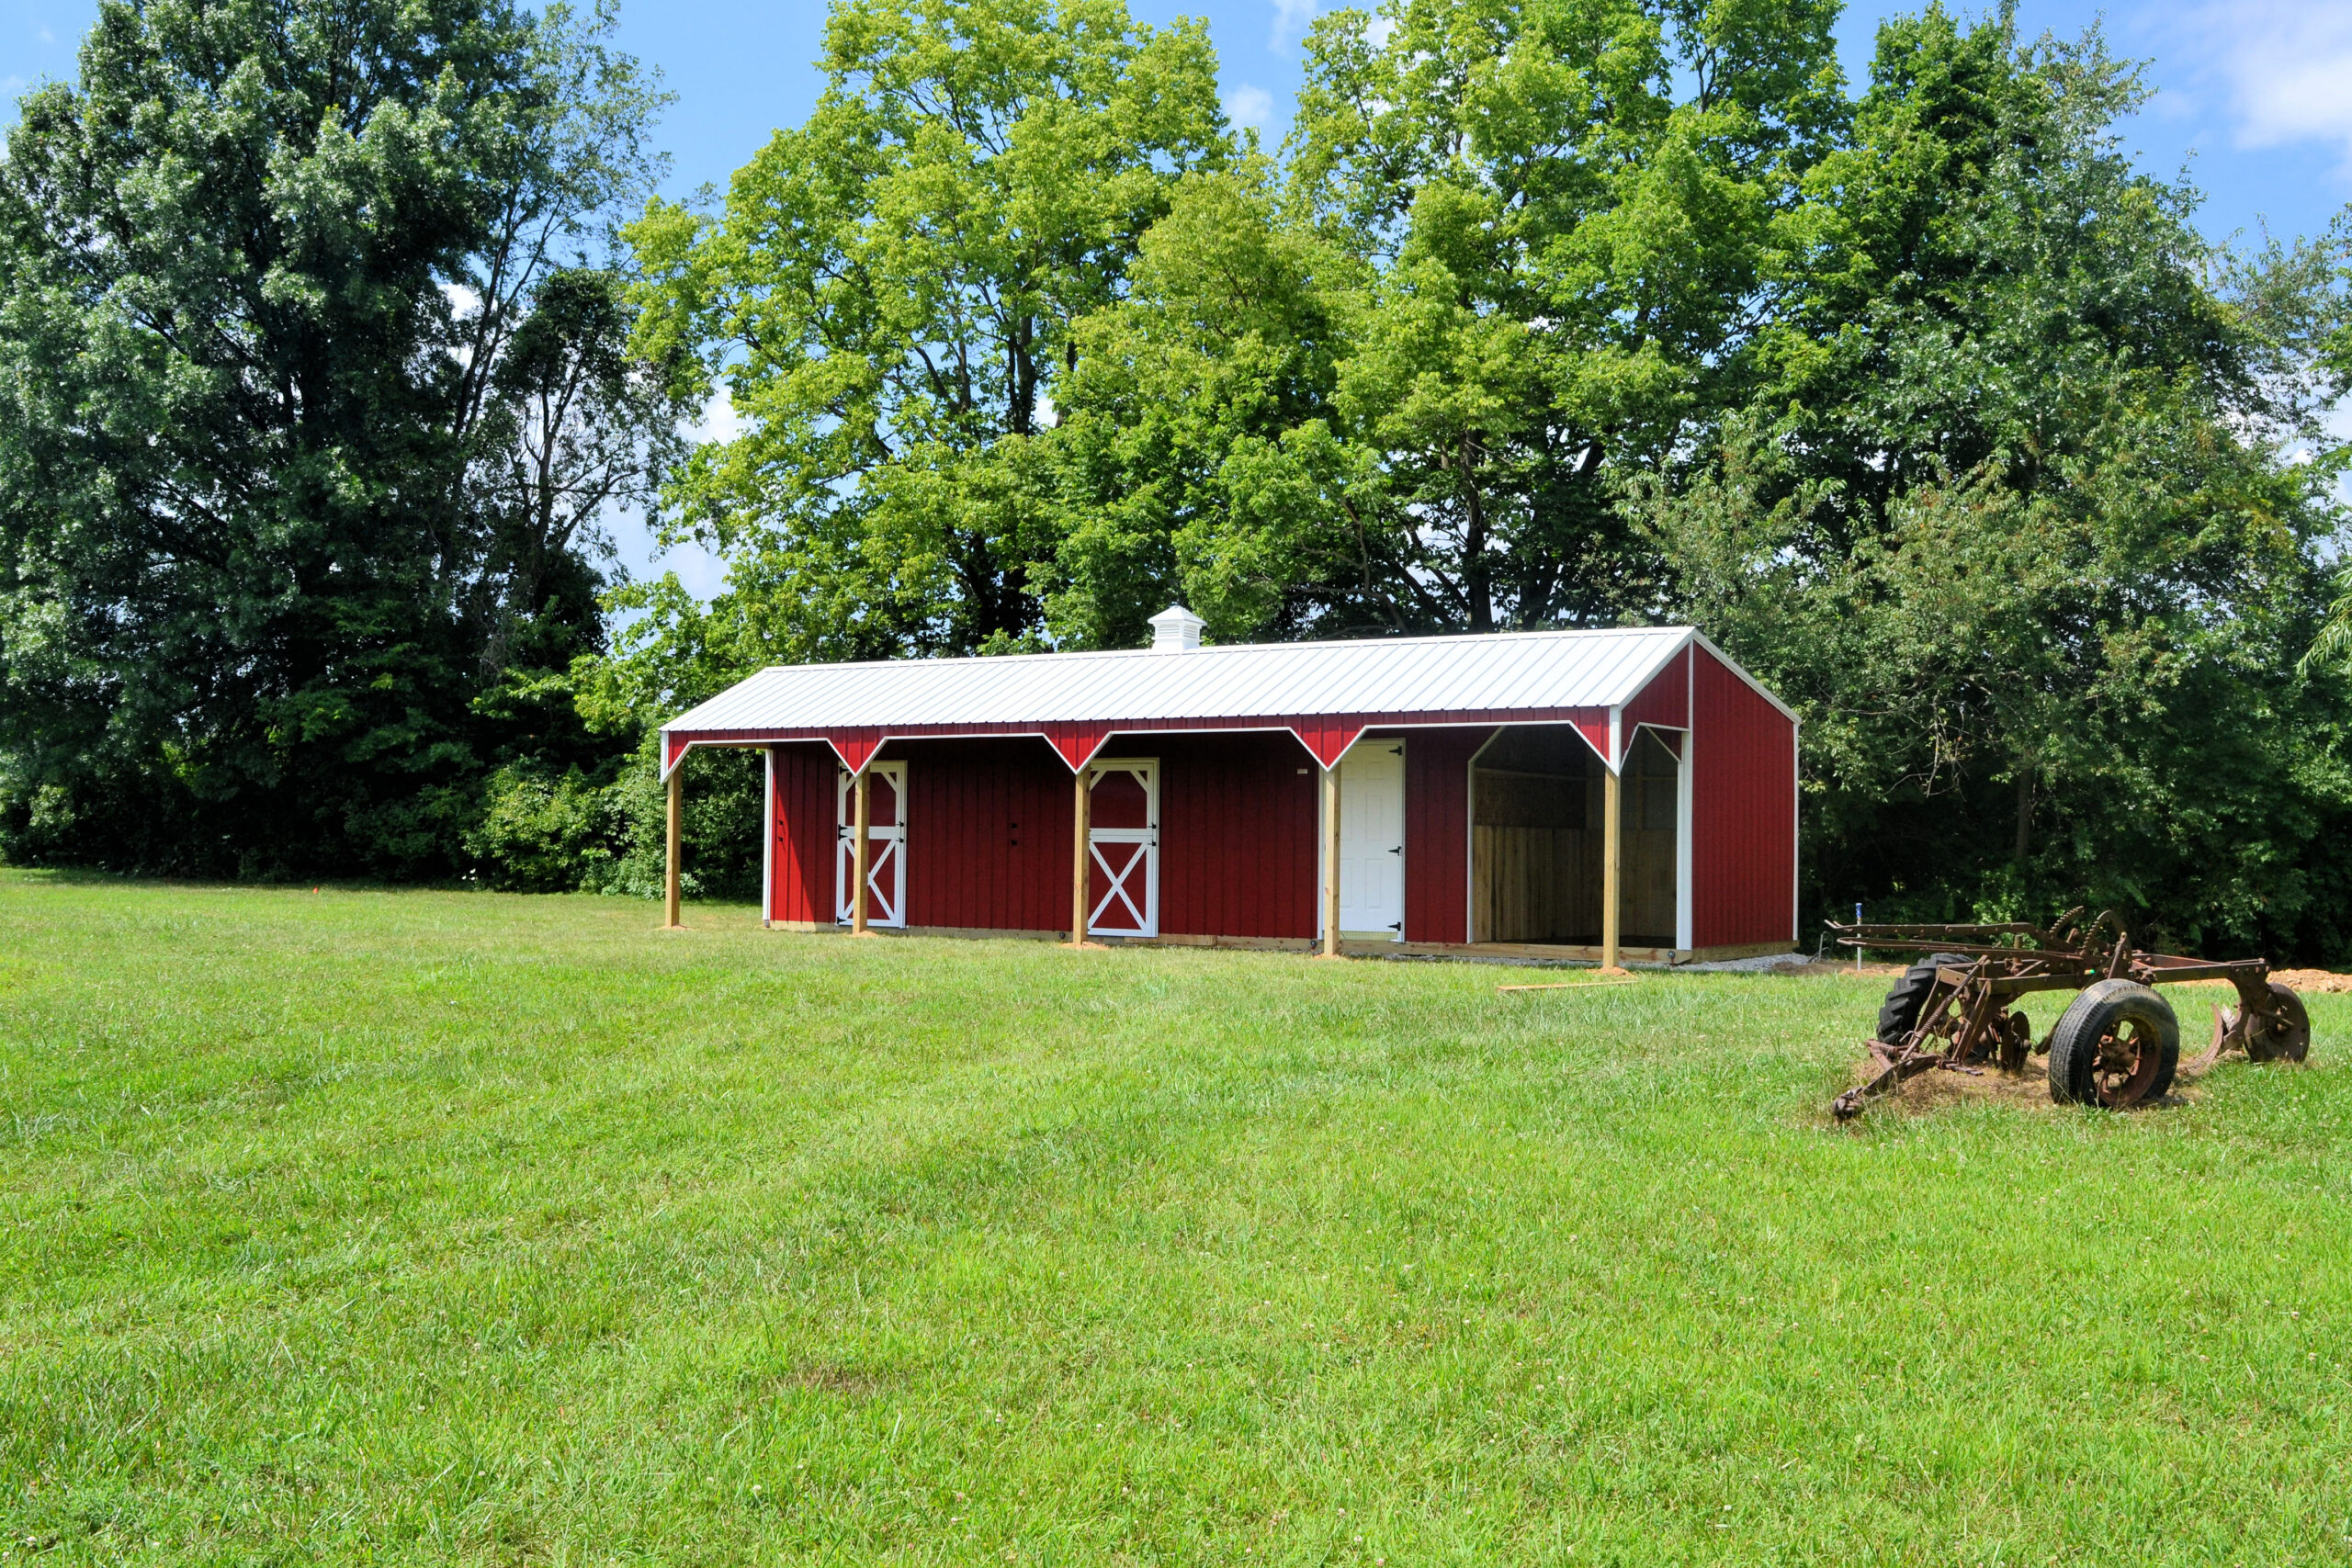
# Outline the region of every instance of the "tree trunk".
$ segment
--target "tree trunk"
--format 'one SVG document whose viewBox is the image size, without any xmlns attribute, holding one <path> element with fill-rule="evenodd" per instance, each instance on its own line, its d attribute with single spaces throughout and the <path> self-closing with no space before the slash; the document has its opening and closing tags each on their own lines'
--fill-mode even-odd
<svg viewBox="0 0 2352 1568">
<path fill-rule="evenodd" d="M 2014 861 L 2020 869 L 2026 865 L 2030 849 L 2033 795 L 2032 774 L 2029 769 L 2019 766 L 2016 779 L 2016 819 L 2014 851 Z"/>
</svg>

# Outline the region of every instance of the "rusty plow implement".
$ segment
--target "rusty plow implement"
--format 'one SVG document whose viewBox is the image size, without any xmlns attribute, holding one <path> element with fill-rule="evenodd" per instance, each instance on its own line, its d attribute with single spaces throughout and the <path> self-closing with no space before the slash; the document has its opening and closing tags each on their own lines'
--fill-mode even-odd
<svg viewBox="0 0 2352 1568">
<path fill-rule="evenodd" d="M 2082 923 L 2078 908 L 2046 929 L 2024 923 L 1831 925 L 1840 946 L 1921 953 L 1888 993 L 1868 1048 L 1879 1069 L 1865 1082 L 1837 1097 L 1831 1111 L 1843 1121 L 1913 1077 L 1930 1071 L 2022 1073 L 2032 1055 L 2045 1055 L 2052 1100 L 2122 1109 L 2166 1094 L 2181 1072 L 2202 1073 L 2227 1050 L 2239 1049 L 2254 1061 L 2302 1061 L 2311 1043 L 2309 1018 L 2301 998 L 2274 978 L 2266 959 L 2217 962 L 2136 951 L 2113 913 Z M 2238 993 L 2236 1008 L 2215 1008 L 2211 1036 L 2204 1055 L 2183 1065 L 2177 1016 L 2155 987 L 2194 980 L 2227 980 Z M 2047 1035 L 2037 1041 L 2021 1000 L 2035 992 L 2075 992 Z"/>
</svg>

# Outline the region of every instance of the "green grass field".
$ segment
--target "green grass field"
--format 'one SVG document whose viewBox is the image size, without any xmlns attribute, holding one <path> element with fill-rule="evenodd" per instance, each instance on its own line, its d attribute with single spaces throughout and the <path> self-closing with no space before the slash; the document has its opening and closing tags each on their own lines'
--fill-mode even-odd
<svg viewBox="0 0 2352 1568">
<path fill-rule="evenodd" d="M 2224 1065 L 2182 1102 L 2120 1118 L 2017 1095 L 1875 1112 L 1854 1130 L 1827 1123 L 1884 982 L 1834 976 L 1662 976 L 1590 991 L 1501 996 L 1495 967 L 764 933 L 744 907 L 690 908 L 688 934 L 656 934 L 652 907 L 611 899 L 224 888 L 52 878 L 0 872 L 0 1562 L 2265 1563 L 2352 1562 L 2352 1224 L 2347 1218 L 2352 998 L 2318 998 L 2309 1069 Z M 2201 1043 L 2208 993 L 2186 992 L 2185 1032 Z"/>
</svg>

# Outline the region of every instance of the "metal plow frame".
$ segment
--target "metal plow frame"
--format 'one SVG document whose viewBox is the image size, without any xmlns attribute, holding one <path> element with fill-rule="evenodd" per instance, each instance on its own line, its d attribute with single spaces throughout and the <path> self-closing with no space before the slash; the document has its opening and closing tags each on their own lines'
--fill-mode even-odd
<svg viewBox="0 0 2352 1568">
<path fill-rule="evenodd" d="M 2311 1032 L 2299 998 L 2270 980 L 2270 965 L 2262 958 L 2219 962 L 2134 950 L 2117 916 L 2106 911 L 2084 925 L 2077 908 L 2046 929 L 2021 922 L 1962 924 L 1829 924 L 1840 947 L 1952 955 L 1966 963 L 1943 964 L 1919 1010 L 1917 1025 L 1902 1040 L 1867 1043 L 1881 1070 L 1837 1098 L 1830 1109 L 1844 1121 L 1911 1078 L 1935 1069 L 1981 1075 L 1985 1060 L 2006 1072 L 2021 1072 L 2030 1055 L 2048 1052 L 2056 1026 L 2037 1043 L 2015 1000 L 2031 993 L 2083 989 L 2108 978 L 2148 986 L 2226 978 L 2239 992 L 2237 1009 L 2216 1008 L 2211 1037 L 2205 1053 L 2182 1070 L 2204 1072 L 2227 1050 L 2238 1047 L 2256 1061 L 2304 1059 Z M 2151 1073 L 2125 1073 L 2114 1098 L 2102 1087 L 2100 1102 L 2120 1108 L 2143 1098 Z"/>
</svg>

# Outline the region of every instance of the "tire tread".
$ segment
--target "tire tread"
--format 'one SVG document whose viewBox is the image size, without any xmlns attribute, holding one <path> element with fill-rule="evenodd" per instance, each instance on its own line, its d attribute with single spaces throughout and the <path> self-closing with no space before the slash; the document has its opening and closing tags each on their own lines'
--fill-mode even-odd
<svg viewBox="0 0 2352 1568">
<path fill-rule="evenodd" d="M 2094 1074 L 2099 1040 L 2130 1014 L 2145 1011 L 2157 1028 L 2159 1057 L 2156 1076 L 2142 1103 L 2164 1097 L 2173 1087 L 2179 1062 L 2179 1032 L 2177 1018 L 2169 1003 L 2153 988 L 2127 979 L 2110 977 L 2087 986 L 2064 1010 L 2052 1032 L 2048 1057 L 2048 1079 L 2052 1100 L 2058 1104 L 2099 1104 Z"/>
</svg>

